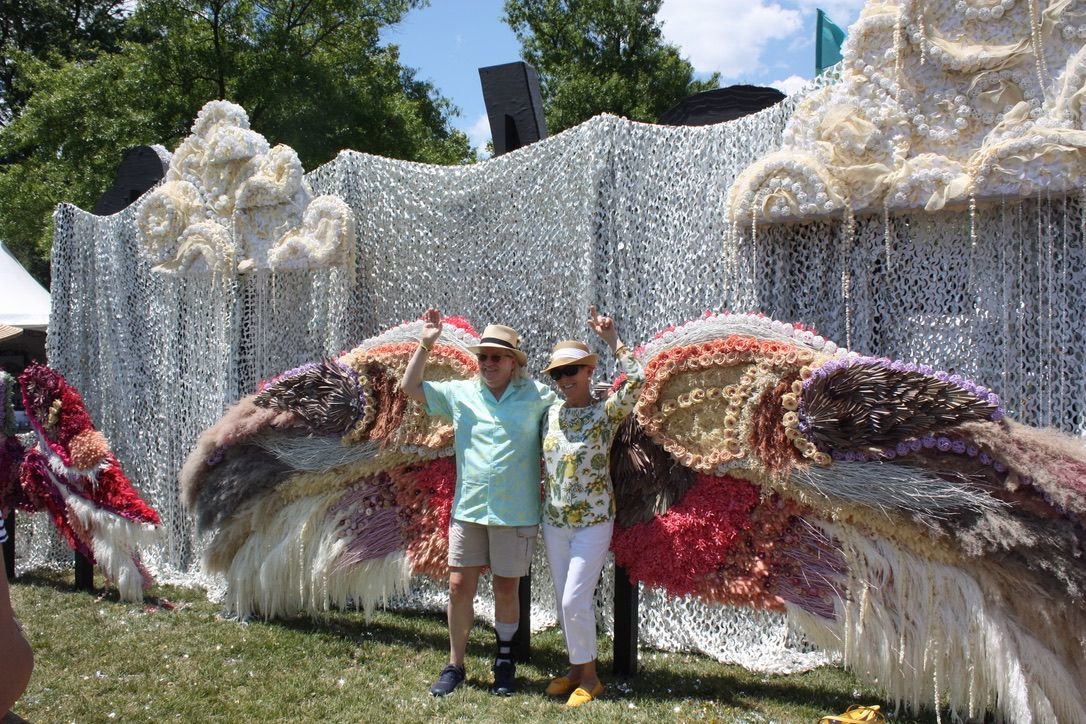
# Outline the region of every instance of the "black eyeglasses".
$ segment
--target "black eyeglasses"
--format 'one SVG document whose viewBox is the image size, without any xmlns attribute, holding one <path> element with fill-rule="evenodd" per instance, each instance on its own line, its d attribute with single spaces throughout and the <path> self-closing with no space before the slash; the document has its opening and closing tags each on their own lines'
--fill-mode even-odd
<svg viewBox="0 0 1086 724">
<path fill-rule="evenodd" d="M 489 361 L 500 362 L 501 360 L 513 356 L 498 353 L 494 354 L 480 353 L 476 355 L 479 362 L 484 363 Z"/>
<path fill-rule="evenodd" d="M 584 365 L 568 365 L 550 370 L 549 374 L 552 380 L 556 381 L 568 376 L 572 376 L 578 373 L 583 366 Z"/>
</svg>

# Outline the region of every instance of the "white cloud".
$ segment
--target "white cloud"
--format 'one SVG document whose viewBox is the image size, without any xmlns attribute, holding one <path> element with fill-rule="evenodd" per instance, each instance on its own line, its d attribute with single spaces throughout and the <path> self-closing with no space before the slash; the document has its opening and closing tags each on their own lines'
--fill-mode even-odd
<svg viewBox="0 0 1086 724">
<path fill-rule="evenodd" d="M 865 0 L 794 0 L 795 7 L 813 16 L 817 9 L 821 9 L 837 24 L 843 29 L 847 30 L 847 27 L 857 19 L 860 11 L 865 4 Z"/>
<path fill-rule="evenodd" d="M 802 29 L 804 12 L 797 8 L 763 0 L 664 0 L 659 14 L 665 38 L 679 46 L 683 55 L 689 60 L 698 72 L 720 72 L 724 79 L 736 79 L 753 74 L 763 65 L 762 54 L 771 43 L 785 39 Z"/>
<path fill-rule="evenodd" d="M 462 129 L 468 137 L 472 147 L 476 150 L 480 157 L 487 158 L 489 155 L 486 146 L 492 139 L 488 116 L 484 113 L 477 118 L 469 127 Z"/>
<path fill-rule="evenodd" d="M 806 78 L 796 75 L 792 75 L 782 80 L 776 80 L 769 83 L 770 86 L 779 90 L 786 95 L 792 95 L 805 87 L 810 82 L 810 78 Z"/>
</svg>

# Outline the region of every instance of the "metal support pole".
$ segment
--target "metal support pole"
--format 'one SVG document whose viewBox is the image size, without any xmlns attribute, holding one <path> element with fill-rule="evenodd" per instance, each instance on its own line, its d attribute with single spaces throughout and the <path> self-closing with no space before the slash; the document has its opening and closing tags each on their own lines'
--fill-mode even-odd
<svg viewBox="0 0 1086 724">
<path fill-rule="evenodd" d="M 638 618 L 639 590 L 637 584 L 632 584 L 625 569 L 616 565 L 614 571 L 614 619 L 613 664 L 614 674 L 626 677 L 636 674 L 638 659 Z"/>
<path fill-rule="evenodd" d="M 86 557 L 78 552 L 74 552 L 75 581 L 75 586 L 77 590 L 94 591 L 93 577 L 94 569 L 93 563 Z"/>
<path fill-rule="evenodd" d="M 8 535 L 8 539 L 3 545 L 3 551 L 5 563 L 5 572 L 6 576 L 9 581 L 14 580 L 15 574 L 15 513 L 13 509 L 5 519 L 4 525 Z"/>
<path fill-rule="evenodd" d="M 530 662 L 531 647 L 531 568 L 528 573 L 520 579 L 518 593 L 519 598 L 520 614 L 519 626 L 514 637 L 516 660 L 520 663 Z"/>
</svg>

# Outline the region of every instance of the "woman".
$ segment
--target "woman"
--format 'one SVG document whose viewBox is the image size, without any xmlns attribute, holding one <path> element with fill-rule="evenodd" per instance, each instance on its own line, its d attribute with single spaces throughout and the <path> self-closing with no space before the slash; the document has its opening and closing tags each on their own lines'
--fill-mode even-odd
<svg viewBox="0 0 1086 724">
<path fill-rule="evenodd" d="M 479 376 L 474 379 L 426 382 L 424 376 L 428 356 L 439 339 L 443 325 L 439 311 L 432 308 L 426 312 L 420 341 L 406 368 L 401 387 L 407 397 L 425 406 L 426 413 L 450 420 L 454 429 L 457 481 L 449 529 L 449 590 L 448 621 L 450 637 L 450 661 L 430 689 L 432 696 L 448 696 L 464 682 L 466 645 L 474 620 L 474 599 L 481 571 L 489 565 L 492 575 L 497 643 L 491 692 L 505 697 L 516 692 L 514 637 L 520 623 L 519 581 L 528 571 L 535 549 L 540 513 L 539 489 L 540 423 L 556 396 L 542 384 L 525 378 L 523 371 L 527 361 L 518 333 L 507 325 L 487 325 L 478 344 L 469 348 L 479 359 Z"/>
<path fill-rule="evenodd" d="M 7 713 L 24 691 L 29 681 L 33 666 L 33 653 L 14 616 L 9 595 L 5 561 L 2 546 L 0 546 L 0 719 L 4 719 Z M 0 511 L 0 544 L 8 540 L 2 511 Z"/>
<path fill-rule="evenodd" d="M 612 319 L 600 315 L 594 306 L 589 309 L 588 326 L 610 346 L 628 380 L 606 400 L 596 400 L 592 393 L 592 375 L 598 359 L 582 341 L 559 341 L 546 368 L 564 400 L 553 403 L 545 420 L 543 447 L 546 477 L 542 528 L 546 553 L 553 578 L 559 621 L 565 635 L 570 663 L 568 674 L 552 680 L 545 691 L 552 696 L 568 696 L 567 706 L 578 707 L 600 696 L 604 689 L 596 670 L 596 639 L 594 593 L 609 547 L 615 515 L 615 503 L 609 471 L 609 451 L 618 426 L 634 406 L 645 376 L 639 362 L 619 338 Z"/>
</svg>

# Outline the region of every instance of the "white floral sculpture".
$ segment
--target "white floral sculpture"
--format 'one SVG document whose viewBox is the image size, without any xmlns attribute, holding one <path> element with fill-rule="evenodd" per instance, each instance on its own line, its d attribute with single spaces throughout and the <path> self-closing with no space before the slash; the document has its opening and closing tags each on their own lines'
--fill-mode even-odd
<svg viewBox="0 0 1086 724">
<path fill-rule="evenodd" d="M 303 176 L 303 169 L 295 151 L 283 144 L 272 148 L 261 135 L 251 130 L 245 110 L 226 101 L 211 101 L 200 110 L 189 137 L 176 149 L 165 182 L 146 197 L 137 218 L 144 252 L 159 273 L 185 275 L 245 273 L 257 269 L 307 269 L 354 265 L 355 225 L 353 213 L 343 200 L 334 196 L 314 197 Z"/>
<path fill-rule="evenodd" d="M 1080 190 L 1086 183 L 1086 132 L 1082 131 L 1086 83 L 1086 9 L 1067 0 L 871 0 L 850 29 L 838 80 L 814 93 L 800 104 L 785 130 L 782 148 L 744 170 L 729 190 L 729 213 L 734 223 L 744 225 L 804 220 L 850 212 L 966 207 L 978 199 Z"/>
</svg>

